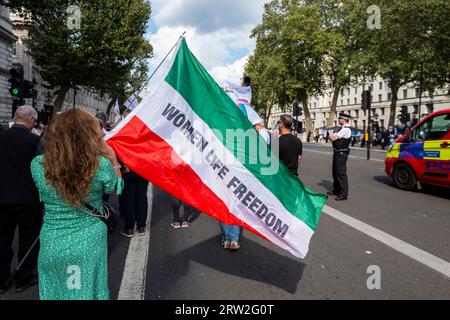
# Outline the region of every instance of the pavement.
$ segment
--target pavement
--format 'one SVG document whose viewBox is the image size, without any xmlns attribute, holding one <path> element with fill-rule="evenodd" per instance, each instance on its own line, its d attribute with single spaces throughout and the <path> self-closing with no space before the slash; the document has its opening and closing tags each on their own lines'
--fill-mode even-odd
<svg viewBox="0 0 450 320">
<path fill-rule="evenodd" d="M 150 237 L 127 239 L 117 233 L 110 238 L 109 280 L 112 299 L 191 300 L 249 300 L 370 299 L 450 299 L 450 214 L 449 210 L 450 190 L 428 187 L 416 192 L 406 192 L 395 188 L 390 178 L 384 172 L 384 153 L 375 152 L 371 161 L 365 159 L 365 150 L 352 150 L 348 163 L 350 193 L 348 201 L 336 202 L 331 196 L 328 200 L 306 258 L 301 260 L 247 231 L 243 231 L 240 251 L 230 252 L 221 248 L 218 222 L 204 214 L 197 212 L 189 228 L 176 230 L 169 227 L 172 217 L 169 195 L 156 187 L 149 188 L 150 215 L 149 220 Z M 332 188 L 331 171 L 332 152 L 331 147 L 305 143 L 303 160 L 300 169 L 300 176 L 305 185 L 318 192 L 324 193 Z M 38 299 L 38 291 L 35 287 L 19 295 L 11 291 L 0 299 Z"/>
</svg>

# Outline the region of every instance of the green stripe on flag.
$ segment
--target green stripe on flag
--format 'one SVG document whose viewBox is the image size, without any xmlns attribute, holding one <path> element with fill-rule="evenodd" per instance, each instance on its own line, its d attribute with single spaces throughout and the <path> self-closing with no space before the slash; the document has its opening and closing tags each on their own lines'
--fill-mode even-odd
<svg viewBox="0 0 450 320">
<path fill-rule="evenodd" d="M 190 51 L 184 38 L 171 69 L 165 80 L 185 99 L 194 111 L 211 129 L 218 130 L 225 139 L 227 129 L 255 130 L 252 125 L 230 98 L 217 84 L 201 64 Z M 264 165 L 250 161 L 255 156 L 250 154 L 249 147 L 245 142 L 235 139 L 233 149 L 225 141 L 221 141 L 237 159 L 248 159 L 243 164 L 259 181 L 275 195 L 289 212 L 301 220 L 314 230 L 316 229 L 321 211 L 327 199 L 325 195 L 318 194 L 307 188 L 303 184 L 298 178 L 292 175 L 284 165 L 280 163 L 280 170 L 275 175 L 261 175 L 261 168 L 270 166 L 270 164 Z M 268 155 L 272 161 L 279 162 L 278 158 L 268 150 Z M 258 135 L 258 140 L 263 138 Z M 220 139 L 220 135 L 215 135 Z"/>
</svg>

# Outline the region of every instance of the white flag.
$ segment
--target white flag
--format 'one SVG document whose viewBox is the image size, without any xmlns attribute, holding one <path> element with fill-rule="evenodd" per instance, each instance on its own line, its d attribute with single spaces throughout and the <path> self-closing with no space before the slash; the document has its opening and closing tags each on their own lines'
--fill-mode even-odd
<svg viewBox="0 0 450 320">
<path fill-rule="evenodd" d="M 132 94 L 129 99 L 125 102 L 124 106 L 129 110 L 132 111 L 136 108 L 138 104 L 138 100 L 134 93 Z"/>
<path fill-rule="evenodd" d="M 114 107 L 114 111 L 116 115 L 120 115 L 121 113 L 120 114 L 120 109 L 118 99 L 116 99 L 116 102 Z"/>
</svg>

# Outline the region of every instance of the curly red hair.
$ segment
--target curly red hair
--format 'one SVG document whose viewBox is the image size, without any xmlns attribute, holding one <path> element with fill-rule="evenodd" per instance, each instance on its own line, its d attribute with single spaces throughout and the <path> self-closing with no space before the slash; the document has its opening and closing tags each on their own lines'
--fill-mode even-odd
<svg viewBox="0 0 450 320">
<path fill-rule="evenodd" d="M 88 194 L 91 183 L 99 166 L 99 158 L 101 154 L 103 134 L 98 119 L 86 111 L 79 109 L 71 109 L 54 117 L 45 133 L 44 146 L 45 153 L 43 162 L 46 180 L 68 204 L 78 207 Z"/>
</svg>

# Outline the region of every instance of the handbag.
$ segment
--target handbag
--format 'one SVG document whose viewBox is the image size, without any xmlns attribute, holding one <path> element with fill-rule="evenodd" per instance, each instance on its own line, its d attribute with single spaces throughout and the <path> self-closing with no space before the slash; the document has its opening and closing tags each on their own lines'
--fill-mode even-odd
<svg viewBox="0 0 450 320">
<path fill-rule="evenodd" d="M 99 218 L 102 222 L 104 222 L 107 228 L 108 234 L 109 235 L 110 235 L 114 234 L 116 229 L 119 222 L 119 217 L 117 213 L 111 206 L 104 202 L 102 202 L 102 206 L 104 213 L 100 212 L 98 209 L 83 201 L 82 204 L 85 207 L 95 216 Z"/>
</svg>

